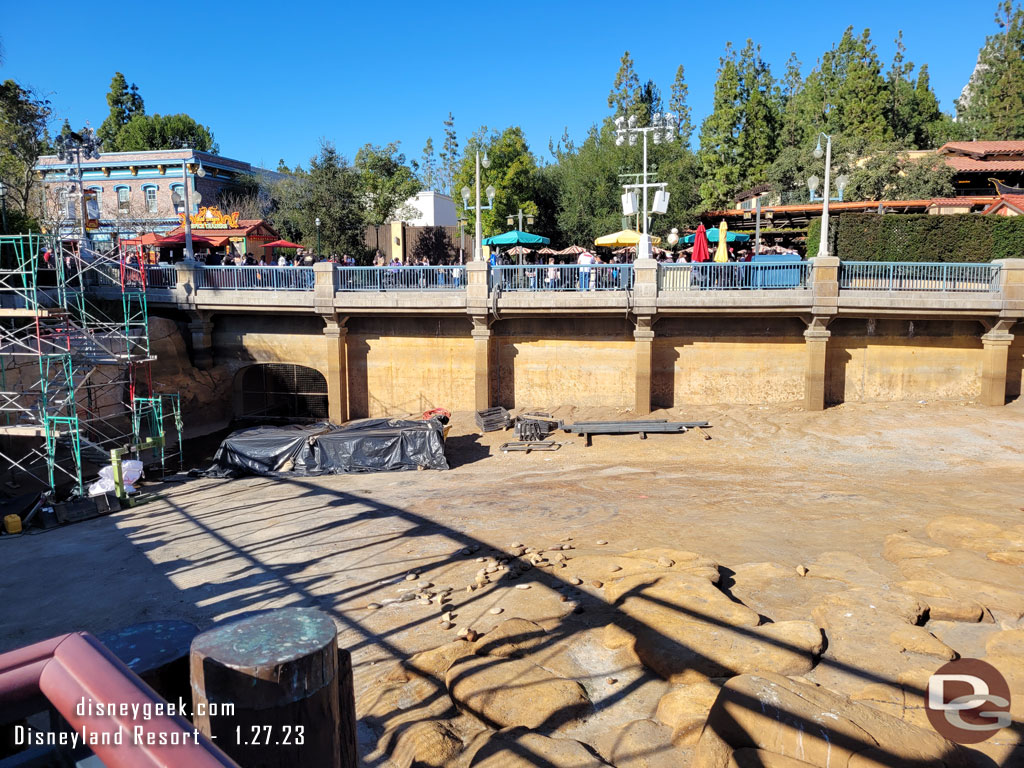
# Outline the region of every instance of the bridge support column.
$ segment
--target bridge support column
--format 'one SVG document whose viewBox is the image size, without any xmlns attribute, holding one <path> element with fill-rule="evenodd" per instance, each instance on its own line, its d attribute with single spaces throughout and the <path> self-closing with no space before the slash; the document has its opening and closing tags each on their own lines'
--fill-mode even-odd
<svg viewBox="0 0 1024 768">
<path fill-rule="evenodd" d="M 1009 332 L 1015 320 L 998 320 L 982 337 L 983 353 L 981 388 L 981 401 L 983 405 L 994 406 L 1005 406 L 1007 390 L 1007 371 L 1010 346 L 1015 336 Z"/>
<path fill-rule="evenodd" d="M 324 333 L 327 341 L 327 364 L 328 412 L 329 419 L 332 423 L 341 424 L 349 420 L 348 394 L 347 345 L 347 317 L 326 317 Z"/>
<path fill-rule="evenodd" d="M 193 361 L 196 368 L 207 370 L 213 367 L 212 313 L 203 311 L 191 311 L 189 315 L 188 328 L 191 336 L 193 355 Z"/>
<path fill-rule="evenodd" d="M 827 328 L 828 318 L 815 317 L 810 321 L 809 326 L 804 332 L 806 353 L 805 382 L 805 392 L 804 405 L 806 411 L 822 411 L 825 407 L 825 393 L 827 350 L 827 342 L 831 335 Z"/>
<path fill-rule="evenodd" d="M 639 416 L 644 416 L 651 413 L 651 396 L 653 345 L 655 333 L 652 327 L 655 318 L 649 317 L 638 317 L 634 333 L 635 345 L 635 398 L 634 413 Z"/>
<path fill-rule="evenodd" d="M 473 326 L 471 333 L 474 343 L 474 356 L 475 410 L 483 410 L 491 407 L 491 339 L 492 333 L 488 325 L 486 317 L 472 316 Z"/>
</svg>

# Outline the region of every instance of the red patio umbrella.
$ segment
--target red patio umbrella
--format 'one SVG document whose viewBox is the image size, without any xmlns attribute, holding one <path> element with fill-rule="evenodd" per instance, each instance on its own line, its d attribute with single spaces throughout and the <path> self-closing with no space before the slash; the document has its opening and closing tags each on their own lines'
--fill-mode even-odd
<svg viewBox="0 0 1024 768">
<path fill-rule="evenodd" d="M 298 249 L 304 246 L 281 239 L 266 244 L 262 247 L 269 248 L 287 248 Z"/>
<path fill-rule="evenodd" d="M 709 261 L 710 257 L 709 248 L 706 233 L 706 229 L 703 223 L 700 223 L 695 233 L 694 243 L 691 262 L 704 262 Z"/>
</svg>

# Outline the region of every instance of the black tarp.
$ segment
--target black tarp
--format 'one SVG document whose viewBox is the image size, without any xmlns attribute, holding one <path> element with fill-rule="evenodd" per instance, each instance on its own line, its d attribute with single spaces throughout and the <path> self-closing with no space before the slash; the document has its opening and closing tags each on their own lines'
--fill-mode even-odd
<svg viewBox="0 0 1024 768">
<path fill-rule="evenodd" d="M 430 469 L 449 469 L 444 453 L 443 422 L 436 418 L 426 421 L 410 421 L 394 419 L 366 419 L 338 427 L 323 423 L 308 426 L 260 427 L 233 432 L 222 442 L 215 455 L 213 465 L 202 474 L 217 477 L 235 477 L 245 475 L 271 475 L 285 473 L 304 475 L 337 474 L 359 472 L 410 470 L 422 467 Z"/>
</svg>

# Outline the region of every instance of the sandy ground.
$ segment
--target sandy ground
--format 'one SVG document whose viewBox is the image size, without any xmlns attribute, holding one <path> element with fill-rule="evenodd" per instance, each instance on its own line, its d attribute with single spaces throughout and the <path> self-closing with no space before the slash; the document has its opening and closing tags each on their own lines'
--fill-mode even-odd
<svg viewBox="0 0 1024 768">
<path fill-rule="evenodd" d="M 795 406 L 697 407 L 658 412 L 655 416 L 712 422 L 709 435 L 597 436 L 591 448 L 575 435 L 557 434 L 566 444 L 558 453 L 501 453 L 498 448 L 512 433 L 476 434 L 471 413 L 456 413 L 447 449 L 453 470 L 318 478 L 218 480 L 188 479 L 162 485 L 158 500 L 128 511 L 45 533 L 0 539 L 0 651 L 73 630 L 101 631 L 156 618 L 183 618 L 205 626 L 246 612 L 284 606 L 319 606 L 337 619 L 341 644 L 353 653 L 357 690 L 365 688 L 387 660 L 436 646 L 454 637 L 438 627 L 436 610 L 366 611 L 368 602 L 396 595 L 409 568 L 421 569 L 435 583 L 449 582 L 460 592 L 476 568 L 459 552 L 466 547 L 507 547 L 510 542 L 550 542 L 569 535 L 579 542 L 603 539 L 618 551 L 659 546 L 698 552 L 728 565 L 767 560 L 794 567 L 836 548 L 862 555 L 883 577 L 900 578 L 893 565 L 880 557 L 885 537 L 901 531 L 922 538 L 924 525 L 942 515 L 965 514 L 1006 527 L 1019 521 L 1024 501 L 1024 452 L 1020 444 L 1024 404 L 990 409 L 971 404 L 845 404 L 820 413 L 807 413 Z M 488 627 L 490 603 L 482 597 L 464 602 L 459 623 Z M 620 415 L 607 409 L 578 410 L 576 417 L 609 418 Z"/>
</svg>

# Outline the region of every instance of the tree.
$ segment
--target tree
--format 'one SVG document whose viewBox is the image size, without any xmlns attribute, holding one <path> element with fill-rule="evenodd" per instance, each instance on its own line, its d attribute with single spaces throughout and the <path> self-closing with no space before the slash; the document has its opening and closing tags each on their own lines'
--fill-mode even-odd
<svg viewBox="0 0 1024 768">
<path fill-rule="evenodd" d="M 956 173 L 938 155 L 911 159 L 899 143 L 890 143 L 875 150 L 853 168 L 849 174 L 850 182 L 844 197 L 849 200 L 876 200 L 889 199 L 902 200 L 952 196 L 954 192 L 953 178 Z"/>
<path fill-rule="evenodd" d="M 454 181 L 458 164 L 458 143 L 454 123 L 454 117 L 450 111 L 447 119 L 443 122 L 445 139 L 439 156 L 440 164 L 440 191 L 454 198 Z"/>
<path fill-rule="evenodd" d="M 405 156 L 399 152 L 400 142 L 393 142 L 383 146 L 367 144 L 358 151 L 354 163 L 359 178 L 364 206 L 364 217 L 367 224 L 381 226 L 398 214 L 415 215 L 411 210 L 402 210 L 407 200 L 415 195 L 423 187 L 406 163 Z"/>
<path fill-rule="evenodd" d="M 46 153 L 49 147 L 47 124 L 51 114 L 50 103 L 9 79 L 0 84 L 0 178 L 9 188 L 7 199 L 8 206 L 29 215 L 35 208 L 35 178 L 34 169 L 39 156 Z"/>
<path fill-rule="evenodd" d="M 917 92 L 910 76 L 914 68 L 913 62 L 905 61 L 906 48 L 903 42 L 903 34 L 901 29 L 894 42 L 896 47 L 894 57 L 889 69 L 888 76 L 889 103 L 887 110 L 889 124 L 896 139 L 903 144 L 916 146 L 918 125 L 922 118 L 918 113 Z M 925 81 L 927 85 L 927 72 Z"/>
<path fill-rule="evenodd" d="M 420 166 L 420 177 L 424 187 L 429 190 L 434 190 L 436 181 L 436 163 L 432 138 L 428 137 L 424 146 Z"/>
<path fill-rule="evenodd" d="M 739 100 L 742 115 L 737 138 L 737 156 L 742 183 L 748 185 L 764 182 L 777 152 L 777 143 L 781 119 L 781 95 L 771 74 L 768 64 L 761 59 L 760 48 L 748 39 L 745 48 L 741 51 L 738 64 L 738 73 L 740 81 Z"/>
<path fill-rule="evenodd" d="M 433 264 L 443 264 L 453 257 L 454 248 L 446 229 L 440 226 L 427 226 L 421 232 L 412 249 L 412 258 L 417 261 L 424 259 Z"/>
<path fill-rule="evenodd" d="M 671 88 L 669 106 L 669 110 L 677 116 L 679 137 L 684 144 L 689 144 L 693 131 L 691 112 L 687 99 L 688 95 L 688 87 L 685 80 L 685 74 L 683 65 L 679 65 Z"/>
<path fill-rule="evenodd" d="M 118 132 L 136 115 L 141 115 L 145 113 L 143 100 L 135 83 L 129 87 L 123 73 L 116 72 L 111 82 L 110 89 L 106 98 L 110 111 L 98 130 L 97 135 L 103 151 L 116 151 Z"/>
<path fill-rule="evenodd" d="M 612 115 L 626 114 L 633 101 L 640 84 L 634 69 L 634 65 L 629 51 L 627 49 L 622 56 L 619 69 L 608 97 L 608 106 L 612 111 Z"/>
<path fill-rule="evenodd" d="M 988 140 L 1024 140 L 1024 9 L 1010 0 L 999 0 L 994 20 L 1001 31 L 989 37 L 980 51 L 975 69 L 957 104 L 957 118 L 973 138 Z"/>
<path fill-rule="evenodd" d="M 141 151 L 167 149 L 190 149 L 218 153 L 219 149 L 209 128 L 197 122 L 187 114 L 158 115 L 136 114 L 117 134 L 115 142 L 115 151 Z"/>
<path fill-rule="evenodd" d="M 702 123 L 698 156 L 701 176 L 700 192 L 704 205 L 714 209 L 725 205 L 736 191 L 740 180 L 738 133 L 742 124 L 741 81 L 732 44 L 727 42 L 725 54 L 721 57 L 714 91 L 713 110 Z"/>
</svg>

